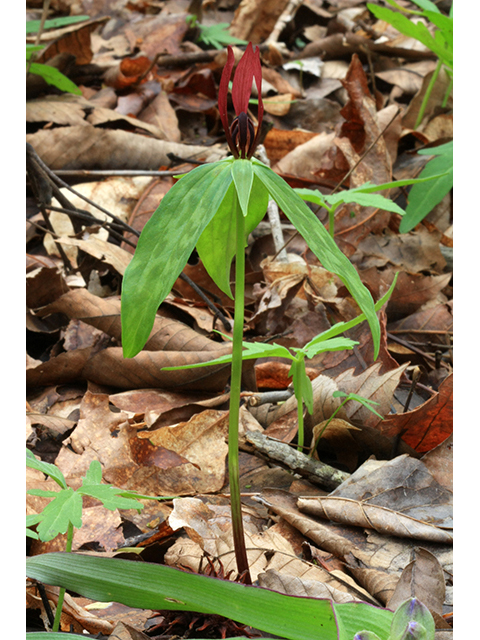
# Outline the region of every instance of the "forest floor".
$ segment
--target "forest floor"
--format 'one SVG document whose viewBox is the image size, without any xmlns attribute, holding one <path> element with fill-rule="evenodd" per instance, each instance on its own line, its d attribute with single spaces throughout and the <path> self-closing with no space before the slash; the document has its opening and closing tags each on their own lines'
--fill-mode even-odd
<svg viewBox="0 0 480 640">
<path fill-rule="evenodd" d="M 416 121 L 438 59 L 429 49 L 374 17 L 362 0 L 327 0 L 270 3 L 227 0 L 190 4 L 184 0 L 115 2 L 51 1 L 49 18 L 86 14 L 85 21 L 43 31 L 41 60 L 57 67 L 81 89 L 78 94 L 60 92 L 33 73 L 27 77 L 27 142 L 32 146 L 27 167 L 27 420 L 26 445 L 38 459 L 57 465 L 69 486 L 77 490 L 93 459 L 101 462 L 104 482 L 143 494 L 167 497 L 164 501 L 143 500 L 143 510 L 107 510 L 94 499 L 84 498 L 82 527 L 74 529 L 73 550 L 177 566 L 196 572 L 236 570 L 230 522 L 227 452 L 229 366 L 166 372 L 163 367 L 204 361 L 229 344 L 218 332 L 232 335 L 233 303 L 213 282 L 195 252 L 158 311 L 150 346 L 133 359 L 122 358 L 120 306 L 121 282 L 141 231 L 179 174 L 228 154 L 217 105 L 218 87 L 230 41 L 239 57 L 248 41 L 261 48 L 264 112 L 261 155 L 292 187 L 314 189 L 325 195 L 364 184 L 417 178 L 433 155 L 417 153 L 453 141 L 453 101 L 447 73 L 440 72 L 419 125 Z M 375 360 L 371 332 L 365 321 L 347 334 L 358 343 L 354 349 L 320 354 L 306 362 L 314 393 L 313 415 L 305 414 L 306 451 L 292 463 L 288 453 L 297 449 L 297 409 L 287 361 L 277 358 L 253 360 L 244 372 L 241 413 L 241 486 L 250 570 L 255 584 L 291 594 L 364 601 L 390 608 L 413 594 L 425 601 L 435 618 L 438 638 L 449 638 L 453 624 L 452 504 L 453 264 L 452 191 L 409 231 L 401 233 L 399 213 L 357 203 L 342 204 L 336 211 L 334 239 L 377 301 L 399 274 L 392 296 L 380 313 L 381 347 Z M 275 238 L 268 215 L 250 235 L 247 250 L 245 339 L 299 348 L 336 322 L 351 319 L 360 311 L 342 282 L 326 270 L 280 210 Z M 60 629 L 128 640 L 162 637 L 207 637 L 193 618 L 112 604 L 107 607 L 68 592 Z M 49 614 L 34 582 L 27 581 L 27 617 L 29 629 L 43 629 Z M 66 550 L 66 533 L 47 540 L 27 538 L 28 556 Z M 27 490 L 53 490 L 57 484 L 38 470 L 27 467 Z M 346 403 L 312 446 L 341 401 L 335 390 L 376 402 L 374 413 L 355 399 Z M 341 483 L 316 477 L 311 463 L 329 465 L 343 473 Z M 404 210 L 409 203 L 408 186 L 381 192 Z M 39 514 L 50 498 L 27 493 L 27 515 Z M 27 20 L 41 19 L 41 3 L 27 2 Z M 208 628 L 209 637 L 221 637 L 222 625 L 217 621 Z M 321 222 L 328 226 L 327 210 L 311 205 Z M 59 589 L 47 587 L 48 600 L 55 606 Z M 196 10 L 200 25 L 190 25 L 185 17 Z"/>
</svg>

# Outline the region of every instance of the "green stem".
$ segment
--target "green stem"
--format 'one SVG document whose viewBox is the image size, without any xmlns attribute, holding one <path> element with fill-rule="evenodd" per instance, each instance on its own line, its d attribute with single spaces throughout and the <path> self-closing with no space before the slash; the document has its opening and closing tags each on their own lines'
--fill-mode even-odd
<svg viewBox="0 0 480 640">
<path fill-rule="evenodd" d="M 60 589 L 52 631 L 55 633 L 59 630 L 61 616 L 66 589 L 62 587 Z M 67 532 L 67 538 L 66 547 L 65 551 L 69 553 L 72 549 L 74 528 L 72 523 L 69 521 Z"/>
<path fill-rule="evenodd" d="M 438 77 L 440 70 L 442 66 L 442 62 L 439 60 L 437 65 L 431 78 L 420 107 L 414 127 L 415 130 L 421 123 L 423 119 L 426 108 L 434 85 Z"/>
<path fill-rule="evenodd" d="M 329 219 L 329 233 L 333 240 L 334 236 L 334 228 L 335 222 L 334 217 L 335 211 L 335 207 L 328 208 L 327 206 L 328 213 Z"/>
<path fill-rule="evenodd" d="M 304 440 L 304 417 L 303 400 L 301 396 L 297 398 L 297 407 L 298 425 L 297 450 L 303 452 Z"/>
<path fill-rule="evenodd" d="M 235 291 L 231 381 L 229 411 L 229 438 L 228 443 L 229 451 L 228 458 L 232 524 L 235 553 L 238 573 L 244 575 L 244 580 L 247 584 L 251 584 L 251 580 L 245 544 L 240 495 L 238 435 L 239 429 L 240 394 L 241 390 L 244 314 L 245 258 L 245 223 L 243 213 L 236 197 L 236 245 L 235 268 Z"/>
<path fill-rule="evenodd" d="M 346 398 L 335 410 L 327 421 L 319 435 L 318 435 L 316 440 L 312 448 L 310 453 L 310 457 L 313 457 L 314 453 L 318 446 L 320 440 L 323 434 L 332 420 L 334 419 L 336 415 L 343 406 L 348 402 L 350 398 Z"/>
</svg>

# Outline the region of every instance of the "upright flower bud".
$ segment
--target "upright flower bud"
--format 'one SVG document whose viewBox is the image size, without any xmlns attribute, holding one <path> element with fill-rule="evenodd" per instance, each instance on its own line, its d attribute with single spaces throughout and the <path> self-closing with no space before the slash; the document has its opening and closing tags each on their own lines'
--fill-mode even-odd
<svg viewBox="0 0 480 640">
<path fill-rule="evenodd" d="M 235 158 L 251 159 L 257 145 L 264 113 L 261 90 L 262 73 L 258 46 L 255 50 L 250 42 L 237 66 L 232 86 L 232 99 L 236 117 L 229 126 L 227 108 L 228 86 L 235 61 L 233 50 L 229 45 L 228 49 L 227 62 L 224 68 L 220 82 L 218 104 L 221 120 L 225 130 L 228 145 Z M 258 95 L 258 124 L 256 132 L 252 121 L 247 113 L 249 101 L 251 96 L 252 84 L 255 79 Z"/>
<path fill-rule="evenodd" d="M 435 628 L 433 617 L 427 607 L 416 598 L 410 598 L 402 603 L 396 610 L 392 620 L 390 635 L 390 640 L 434 640 Z"/>
</svg>

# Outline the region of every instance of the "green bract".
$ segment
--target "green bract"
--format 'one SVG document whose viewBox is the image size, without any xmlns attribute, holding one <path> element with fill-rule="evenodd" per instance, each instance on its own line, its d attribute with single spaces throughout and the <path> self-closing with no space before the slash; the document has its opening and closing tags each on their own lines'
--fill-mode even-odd
<svg viewBox="0 0 480 640">
<path fill-rule="evenodd" d="M 371 295 L 361 281 L 356 269 L 340 250 L 325 228 L 297 193 L 279 176 L 258 160 L 235 159 L 230 157 L 214 163 L 200 166 L 183 176 L 167 193 L 142 232 L 134 256 L 125 273 L 122 288 L 122 340 L 124 357 L 133 357 L 143 348 L 151 332 L 156 312 L 186 264 L 195 245 L 209 274 L 220 289 L 230 296 L 230 267 L 236 251 L 236 233 L 235 210 L 239 206 L 245 219 L 245 244 L 249 234 L 264 216 L 269 198 L 274 200 L 294 225 L 326 269 L 339 276 L 356 301 L 370 325 L 376 356 L 379 348 L 380 330 Z"/>
</svg>

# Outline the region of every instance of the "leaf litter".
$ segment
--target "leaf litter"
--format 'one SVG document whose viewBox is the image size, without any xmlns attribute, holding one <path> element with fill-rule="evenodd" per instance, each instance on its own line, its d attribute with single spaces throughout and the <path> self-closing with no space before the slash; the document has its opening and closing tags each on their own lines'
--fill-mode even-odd
<svg viewBox="0 0 480 640">
<path fill-rule="evenodd" d="M 73 55 L 67 75 L 80 86 L 81 96 L 56 92 L 30 75 L 27 80 L 27 141 L 60 181 L 41 206 L 27 182 L 27 446 L 38 458 L 58 465 L 70 487 L 77 488 L 92 459 L 101 461 L 105 483 L 171 499 L 164 502 L 143 500 L 144 509 L 107 511 L 92 498 L 84 500 L 83 527 L 75 531 L 73 549 L 163 563 L 193 571 L 226 575 L 235 568 L 226 470 L 229 366 L 164 372 L 162 367 L 196 363 L 231 352 L 231 343 L 213 330 L 229 333 L 234 305 L 212 282 L 195 252 L 158 313 L 150 339 L 141 354 L 130 360 L 122 359 L 119 288 L 140 231 L 178 174 L 227 154 L 215 101 L 226 51 L 204 48 L 186 26 L 187 1 L 177 3 L 179 12 L 132 2 L 115 12 L 116 25 L 102 17 L 104 1 L 90 6 L 90 20 L 41 37 L 48 45 L 42 58 L 54 65 Z M 314 412 L 305 416 L 309 448 L 328 422 L 313 456 L 299 452 L 292 469 L 289 455 L 268 457 L 279 441 L 293 452 L 296 438 L 296 399 L 289 397 L 288 364 L 276 358 L 247 362 L 243 374 L 241 480 L 249 562 L 258 585 L 285 593 L 343 601 L 358 599 L 391 607 L 413 593 L 428 605 L 439 629 L 446 629 L 453 609 L 452 526 L 452 481 L 453 289 L 451 200 L 448 196 L 411 232 L 400 234 L 398 213 L 346 203 L 335 214 L 335 239 L 378 301 L 399 273 L 394 293 L 381 315 L 381 350 L 375 362 L 369 329 L 359 325 L 347 335 L 360 343 L 354 350 L 321 354 L 308 361 L 307 373 L 313 384 Z M 451 140 L 452 98 L 444 102 L 445 79 L 440 76 L 420 126 L 413 130 L 435 61 L 389 27 L 383 43 L 375 43 L 365 30 L 364 2 L 356 15 L 334 2 L 308 3 L 293 15 L 297 43 L 270 12 L 264 21 L 247 10 L 248 1 L 221 3 L 232 35 L 262 45 L 267 131 L 263 141 L 268 163 L 294 187 L 313 188 L 326 195 L 335 189 L 416 177 L 426 161 L 415 149 Z M 280 223 L 287 246 L 286 261 L 279 258 L 268 218 L 248 238 L 245 339 L 299 348 L 333 323 L 355 317 L 359 311 L 340 281 L 325 270 L 280 212 Z M 99 610 L 93 602 L 68 595 L 60 627 L 130 640 L 147 636 L 148 616 L 118 605 Z M 65 535 L 48 542 L 29 540 L 29 554 L 65 549 Z M 27 489 L 53 490 L 55 484 L 38 471 L 27 468 Z M 341 404 L 335 390 L 372 400 L 382 418 L 350 399 L 328 423 Z M 46 620 L 47 612 L 34 586 L 27 586 L 27 608 Z M 28 494 L 27 515 L 39 513 L 49 499 Z M 384 194 L 405 208 L 407 192 L 399 188 Z M 336 470 L 333 476 L 311 474 L 312 465 Z M 341 24 L 344 34 L 327 34 L 326 25 Z M 285 62 L 305 59 L 304 74 Z M 218 22 L 209 5 L 202 8 L 205 20 Z M 38 10 L 27 3 L 27 19 L 39 18 Z M 259 1 L 256 11 L 262 16 L 268 3 Z M 316 68 L 305 64 L 321 52 Z M 316 214 L 329 226 L 324 208 Z M 386 24 L 370 21 L 376 31 Z"/>
</svg>

